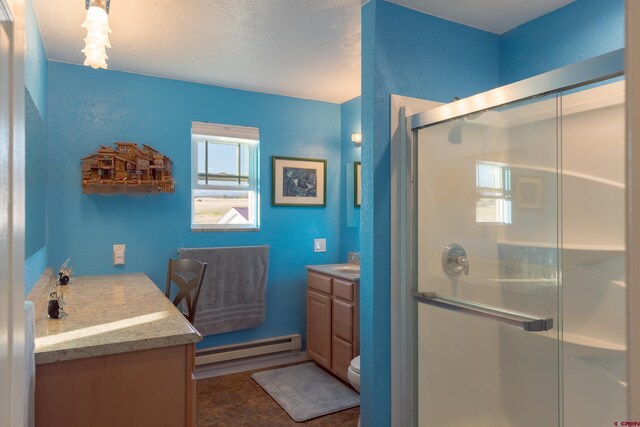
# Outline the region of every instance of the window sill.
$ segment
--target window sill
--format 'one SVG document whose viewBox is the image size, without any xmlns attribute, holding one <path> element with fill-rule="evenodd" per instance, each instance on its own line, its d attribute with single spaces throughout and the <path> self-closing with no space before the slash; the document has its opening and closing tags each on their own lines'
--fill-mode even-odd
<svg viewBox="0 0 640 427">
<path fill-rule="evenodd" d="M 253 227 L 249 228 L 249 227 L 244 228 L 238 227 L 225 227 L 215 228 L 203 226 L 192 226 L 191 229 L 192 232 L 259 232 L 260 228 Z"/>
</svg>

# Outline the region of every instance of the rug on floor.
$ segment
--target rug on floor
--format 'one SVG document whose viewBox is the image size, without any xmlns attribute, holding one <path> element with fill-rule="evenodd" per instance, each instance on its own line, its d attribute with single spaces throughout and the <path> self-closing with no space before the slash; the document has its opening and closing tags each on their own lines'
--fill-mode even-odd
<svg viewBox="0 0 640 427">
<path fill-rule="evenodd" d="M 326 372 L 314 363 L 307 363 L 278 369 L 254 373 L 252 377 L 289 415 L 293 420 L 300 422 L 354 407 L 360 404 L 359 394 L 355 391 Z"/>
</svg>

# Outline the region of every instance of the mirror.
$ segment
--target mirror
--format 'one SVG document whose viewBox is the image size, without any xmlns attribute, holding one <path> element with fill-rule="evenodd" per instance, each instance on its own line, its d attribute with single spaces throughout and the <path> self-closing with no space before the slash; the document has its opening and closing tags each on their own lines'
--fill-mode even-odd
<svg viewBox="0 0 640 427">
<path fill-rule="evenodd" d="M 354 164 L 354 206 L 359 208 L 361 205 L 361 193 L 362 189 L 361 180 L 361 162 L 357 160 Z"/>
<path fill-rule="evenodd" d="M 347 219 L 346 226 L 349 227 L 356 228 L 360 226 L 360 205 L 356 206 L 356 183 L 360 189 L 360 179 L 356 180 L 356 165 L 361 163 L 359 162 L 347 162 L 345 166 L 346 170 L 346 177 L 345 181 L 346 189 L 345 193 L 346 197 L 346 211 Z M 360 167 L 357 168 L 359 172 Z"/>
<path fill-rule="evenodd" d="M 25 258 L 26 260 L 46 245 L 46 200 L 47 170 L 48 166 L 47 159 L 47 139 L 45 122 L 29 92 L 25 89 L 25 156 L 26 160 L 25 187 L 25 210 L 26 214 L 25 233 Z"/>
</svg>

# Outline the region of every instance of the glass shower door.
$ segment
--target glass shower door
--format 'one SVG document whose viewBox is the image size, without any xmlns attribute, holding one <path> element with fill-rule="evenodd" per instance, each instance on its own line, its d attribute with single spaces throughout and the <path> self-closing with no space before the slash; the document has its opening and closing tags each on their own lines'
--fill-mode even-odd
<svg viewBox="0 0 640 427">
<path fill-rule="evenodd" d="M 417 241 L 416 245 L 417 285 L 417 404 L 419 425 L 423 427 L 470 426 L 548 427 L 561 425 L 561 365 L 558 325 L 560 305 L 560 163 L 558 98 L 554 95 L 523 101 L 420 129 L 415 143 L 417 188 Z"/>
</svg>

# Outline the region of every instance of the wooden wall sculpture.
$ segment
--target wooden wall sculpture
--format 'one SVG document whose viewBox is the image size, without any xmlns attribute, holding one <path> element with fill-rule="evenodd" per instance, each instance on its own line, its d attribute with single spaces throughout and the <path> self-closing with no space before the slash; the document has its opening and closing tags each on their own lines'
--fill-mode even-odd
<svg viewBox="0 0 640 427">
<path fill-rule="evenodd" d="M 83 193 L 88 194 L 148 193 L 170 193 L 174 192 L 175 183 L 172 174 L 172 161 L 158 151 L 147 145 L 143 144 L 141 149 L 136 143 L 128 142 L 115 142 L 115 149 L 102 145 L 97 152 L 82 159 L 82 183 Z"/>
</svg>

